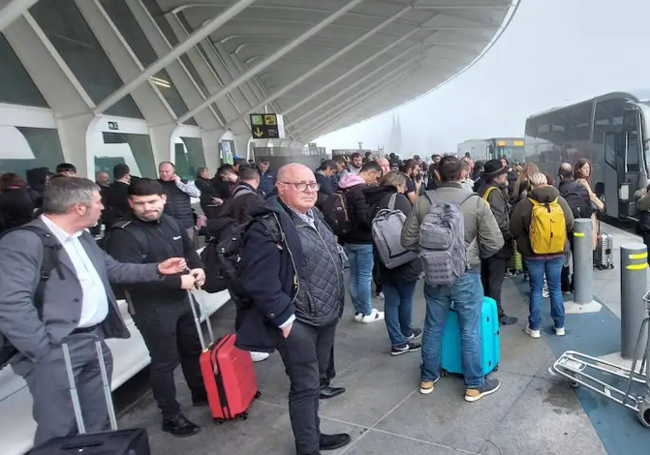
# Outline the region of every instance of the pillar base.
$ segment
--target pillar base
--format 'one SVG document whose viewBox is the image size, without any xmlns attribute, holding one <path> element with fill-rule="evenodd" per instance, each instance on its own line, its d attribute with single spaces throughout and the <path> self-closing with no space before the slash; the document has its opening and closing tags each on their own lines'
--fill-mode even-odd
<svg viewBox="0 0 650 455">
<path fill-rule="evenodd" d="M 590 302 L 586 303 L 577 303 L 573 301 L 564 301 L 565 309 L 565 314 L 576 314 L 597 313 L 602 309 L 602 305 L 594 300 Z"/>
</svg>

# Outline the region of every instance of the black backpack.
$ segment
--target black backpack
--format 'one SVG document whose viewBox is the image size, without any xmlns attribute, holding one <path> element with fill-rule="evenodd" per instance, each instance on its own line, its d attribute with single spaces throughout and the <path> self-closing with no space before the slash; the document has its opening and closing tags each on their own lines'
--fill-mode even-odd
<svg viewBox="0 0 650 455">
<path fill-rule="evenodd" d="M 241 282 L 237 267 L 241 257 L 241 250 L 244 234 L 252 222 L 241 224 L 234 224 L 226 228 L 219 236 L 212 239 L 201 253 L 201 258 L 205 268 L 206 280 L 202 289 L 209 293 L 213 293 L 228 290 L 233 300 L 239 308 L 246 308 L 250 307 L 251 302 Z M 254 219 L 260 221 L 264 224 L 267 233 L 280 248 L 285 243 L 284 234 L 280 228 L 279 220 L 275 214 L 267 214 Z"/>
<path fill-rule="evenodd" d="M 570 186 L 567 185 L 566 191 L 562 192 L 561 195 L 570 207 L 573 213 L 574 219 L 586 218 L 590 218 L 593 212 L 591 203 L 586 200 L 581 193 L 582 186 L 576 182 L 571 182 Z"/>
<path fill-rule="evenodd" d="M 322 206 L 322 210 L 325 220 L 332 230 L 337 236 L 344 236 L 352 232 L 354 228 L 354 222 L 349 211 L 346 190 L 340 190 L 340 189 L 323 201 Z"/>
<path fill-rule="evenodd" d="M 62 247 L 54 235 L 47 230 L 33 225 L 23 225 L 3 232 L 1 238 L 10 232 L 21 230 L 27 230 L 36 233 L 39 237 L 42 243 L 43 249 L 43 257 L 40 270 L 40 279 L 33 296 L 33 301 L 40 319 L 42 317 L 45 300 L 45 285 L 51 275 L 52 271 L 56 270 L 61 280 L 64 279 L 59 257 L 59 253 Z M 2 333 L 0 333 L 0 369 L 4 368 L 17 353 L 19 352 Z"/>
</svg>

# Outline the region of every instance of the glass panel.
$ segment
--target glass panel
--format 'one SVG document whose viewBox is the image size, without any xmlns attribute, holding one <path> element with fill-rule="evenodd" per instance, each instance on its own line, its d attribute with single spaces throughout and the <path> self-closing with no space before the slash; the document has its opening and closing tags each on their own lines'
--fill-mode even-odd
<svg viewBox="0 0 650 455">
<path fill-rule="evenodd" d="M 41 107 L 49 107 L 36 86 L 2 33 L 0 34 L 0 67 L 0 102 L 23 105 Z"/>
<path fill-rule="evenodd" d="M 102 5 L 112 20 L 143 66 L 147 67 L 154 63 L 158 58 L 156 54 L 126 3 L 125 0 L 101 0 Z M 165 70 L 161 70 L 155 76 L 151 78 L 152 82 L 157 85 L 161 93 L 177 116 L 184 114 L 189 110 L 179 93 L 172 83 L 168 74 Z M 197 126 L 196 121 L 192 118 L 184 123 L 190 125 Z"/>
<path fill-rule="evenodd" d="M 24 127 L 0 126 L 0 143 L 11 144 L 11 147 L 0 148 L 0 173 L 7 172 L 13 172 L 24 178 L 26 177 L 26 170 L 38 167 L 47 167 L 53 171 L 59 163 L 64 162 L 64 159 L 57 130 L 53 129 Z"/>
<path fill-rule="evenodd" d="M 88 94 L 95 103 L 99 103 L 124 84 L 81 14 L 72 0 L 49 0 L 36 3 L 30 10 L 32 15 Z M 137 118 L 144 118 L 130 95 L 126 96 L 106 111 L 106 114 Z"/>
<path fill-rule="evenodd" d="M 120 163 L 126 163 L 130 168 L 132 175 L 156 179 L 158 176 L 156 170 L 155 163 L 149 135 L 114 133 L 102 132 L 104 145 L 101 150 L 93 150 L 95 161 L 95 172 L 101 171 L 105 171 L 112 175 L 112 170 L 114 165 Z"/>
<path fill-rule="evenodd" d="M 179 142 L 175 143 L 175 159 L 176 173 L 183 179 L 193 180 L 197 177 L 198 168 L 205 167 L 205 160 L 203 152 L 202 140 L 198 138 L 191 138 L 181 137 Z"/>
<path fill-rule="evenodd" d="M 235 148 L 234 141 L 230 140 L 223 140 L 219 143 L 221 163 L 224 164 L 234 164 L 234 159 L 233 152 Z"/>
</svg>

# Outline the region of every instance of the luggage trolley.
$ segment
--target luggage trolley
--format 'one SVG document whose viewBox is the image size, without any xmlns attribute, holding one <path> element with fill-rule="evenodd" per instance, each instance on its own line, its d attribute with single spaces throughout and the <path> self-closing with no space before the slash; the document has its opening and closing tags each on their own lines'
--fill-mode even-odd
<svg viewBox="0 0 650 455">
<path fill-rule="evenodd" d="M 650 429 L 650 369 L 648 365 L 648 359 L 650 355 L 650 289 L 643 297 L 648 316 L 643 320 L 637 341 L 631 368 L 624 367 L 604 360 L 571 350 L 564 352 L 555 362 L 552 367 L 553 371 L 569 380 L 570 384 L 575 387 L 583 386 L 612 400 L 636 412 L 640 421 L 645 427 Z M 607 382 L 609 378 L 613 382 L 616 378 L 625 385 L 625 389 L 619 389 Z M 644 332 L 648 328 L 648 333 L 644 340 Z M 637 384 L 645 386 L 642 390 Z"/>
</svg>

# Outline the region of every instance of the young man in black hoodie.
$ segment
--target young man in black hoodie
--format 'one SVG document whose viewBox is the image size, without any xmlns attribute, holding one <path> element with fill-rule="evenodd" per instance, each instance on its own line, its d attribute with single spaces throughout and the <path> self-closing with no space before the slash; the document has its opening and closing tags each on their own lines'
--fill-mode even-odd
<svg viewBox="0 0 650 455">
<path fill-rule="evenodd" d="M 358 175 L 350 173 L 342 177 L 339 183 L 339 188 L 344 192 L 350 217 L 353 223 L 354 228 L 348 235 L 338 237 L 343 242 L 350 265 L 349 292 L 355 308 L 355 321 L 366 323 L 384 320 L 384 313 L 373 308 L 371 300 L 372 272 L 374 263 L 373 256 L 373 243 L 367 202 L 364 192 L 367 187 L 378 182 L 382 174 L 381 166 L 376 161 L 371 161 L 362 166 Z"/>
<path fill-rule="evenodd" d="M 498 224 L 505 242 L 504 247 L 493 256 L 481 260 L 481 277 L 485 295 L 492 298 L 497 302 L 499 321 L 501 325 L 511 325 L 517 323 L 517 318 L 506 315 L 501 302 L 502 287 L 505 275 L 508 260 L 512 254 L 512 237 L 510 229 L 509 209 L 507 199 L 508 168 L 499 160 L 495 159 L 487 162 L 484 166 L 483 176 L 485 183 L 478 191 L 479 195 L 487 202 Z"/>
</svg>

